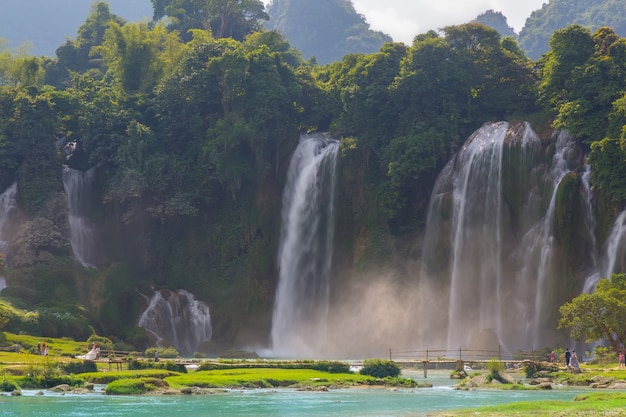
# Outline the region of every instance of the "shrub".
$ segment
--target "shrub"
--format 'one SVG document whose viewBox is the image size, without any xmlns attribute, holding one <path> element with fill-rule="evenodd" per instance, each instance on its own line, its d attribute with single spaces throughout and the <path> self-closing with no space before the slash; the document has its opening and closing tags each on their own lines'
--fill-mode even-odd
<svg viewBox="0 0 626 417">
<path fill-rule="evenodd" d="M 310 369 L 317 370 L 325 372 L 334 373 L 351 373 L 349 364 L 336 361 L 316 361 L 311 364 Z"/>
<path fill-rule="evenodd" d="M 151 361 L 130 360 L 128 363 L 128 369 L 131 370 L 156 369 L 162 369 L 182 373 L 187 373 L 187 368 L 182 364 L 178 364 L 172 361 L 150 362 Z"/>
<path fill-rule="evenodd" d="M 496 359 L 492 359 L 487 363 L 487 367 L 489 372 L 492 377 L 496 377 L 500 375 L 501 372 L 504 371 L 504 364 L 500 361 Z"/>
<path fill-rule="evenodd" d="M 167 383 L 161 380 L 154 378 L 140 378 L 136 379 L 121 379 L 113 381 L 107 385 L 105 392 L 108 395 L 133 395 L 144 394 L 153 391 L 159 387 L 167 386 Z"/>
<path fill-rule="evenodd" d="M 1 382 L 0 383 L 0 391 L 5 392 L 10 392 L 18 390 L 19 391 L 20 390 L 20 386 L 19 385 L 15 380 L 11 378 L 7 378 L 3 377 Z"/>
<path fill-rule="evenodd" d="M 99 347 L 100 347 L 101 351 L 109 350 L 113 350 L 114 349 L 114 345 L 111 339 L 108 338 L 103 336 L 99 336 L 95 334 L 92 334 L 87 340 L 87 344 L 91 347 L 94 343 L 98 343 Z"/>
<path fill-rule="evenodd" d="M 557 364 L 550 364 L 543 362 L 534 362 L 528 361 L 523 363 L 523 367 L 525 374 L 527 378 L 531 378 L 539 376 L 542 374 L 548 374 L 554 372 L 558 372 L 559 368 Z"/>
<path fill-rule="evenodd" d="M 390 360 L 372 359 L 368 359 L 370 360 L 365 360 L 364 365 L 359 374 L 373 376 L 377 378 L 396 377 L 400 374 L 401 370 L 399 366 L 394 362 Z"/>
<path fill-rule="evenodd" d="M 618 358 L 617 359 L 617 354 L 614 349 L 606 347 L 600 346 L 594 347 L 594 359 L 589 363 L 595 364 L 604 365 L 617 362 Z"/>
<path fill-rule="evenodd" d="M 62 365 L 63 371 L 68 374 L 77 374 L 91 372 L 97 372 L 97 367 L 95 362 L 91 361 L 73 361 Z"/>
<path fill-rule="evenodd" d="M 143 353 L 148 358 L 154 357 L 155 352 L 158 352 L 159 358 L 169 358 L 171 359 L 179 357 L 179 352 L 173 347 L 169 347 L 165 348 L 149 348 Z"/>
</svg>

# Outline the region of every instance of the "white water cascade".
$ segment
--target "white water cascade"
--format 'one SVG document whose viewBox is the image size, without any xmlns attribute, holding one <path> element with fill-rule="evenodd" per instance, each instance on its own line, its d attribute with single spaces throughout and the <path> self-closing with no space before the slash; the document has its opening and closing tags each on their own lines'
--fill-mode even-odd
<svg viewBox="0 0 626 417">
<path fill-rule="evenodd" d="M 603 278 L 609 278 L 612 273 L 621 273 L 626 272 L 626 209 L 619 214 L 614 223 L 609 236 L 605 245 L 603 256 L 600 265 L 599 270 L 587 278 L 583 292 L 590 293 L 594 291 L 599 280 Z"/>
<path fill-rule="evenodd" d="M 560 183 L 567 174 L 580 169 L 582 157 L 574 142 L 566 133 L 560 133 L 555 139 L 551 164 L 545 165 L 545 152 L 540 140 L 527 123 L 512 125 L 502 122 L 485 125 L 471 136 L 438 177 L 431 199 L 423 251 L 424 267 L 421 274 L 421 311 L 427 325 L 418 332 L 431 343 L 445 344 L 450 349 L 475 346 L 492 348 L 499 345 L 507 349 L 527 348 L 541 346 L 547 331 L 546 323 L 553 312 L 552 300 L 556 299 L 560 243 L 556 242 L 554 228 L 557 194 Z"/>
<path fill-rule="evenodd" d="M 148 306 L 140 316 L 138 322 L 138 327 L 144 328 L 159 341 L 166 341 L 170 343 L 183 355 L 190 355 L 194 353 L 201 343 L 212 340 L 212 328 L 209 307 L 204 303 L 195 299 L 194 295 L 185 290 L 172 291 L 162 290 L 155 292 L 148 302 Z"/>
<path fill-rule="evenodd" d="M 537 276 L 537 284 L 535 292 L 535 306 L 528 316 L 533 316 L 533 320 L 529 322 L 532 326 L 526 330 L 533 347 L 540 344 L 540 334 L 539 329 L 543 328 L 542 320 L 546 317 L 546 302 L 544 295 L 551 292 L 547 289 L 548 280 L 552 277 L 555 245 L 553 241 L 554 237 L 554 220 L 558 187 L 563 178 L 575 167 L 570 165 L 571 160 L 570 153 L 575 151 L 576 145 L 574 140 L 565 132 L 560 132 L 557 138 L 555 146 L 555 152 L 548 178 L 550 182 L 550 198 L 548 207 L 541 221 L 527 233 L 524 239 L 527 254 L 531 256 L 525 256 L 525 262 L 532 262 L 532 257 L 538 249 L 539 253 L 539 269 L 531 272 Z M 525 279 L 533 279 L 526 275 Z"/>
<path fill-rule="evenodd" d="M 16 199 L 17 191 L 17 183 L 14 183 L 4 191 L 0 196 L 0 253 L 4 254 L 7 250 L 10 225 L 13 216 L 17 210 L 17 203 Z"/>
<path fill-rule="evenodd" d="M 272 349 L 274 355 L 288 357 L 314 355 L 325 342 L 329 300 L 329 287 L 334 229 L 334 199 L 336 162 L 339 144 L 324 134 L 311 134 L 302 136 L 291 160 L 286 185 L 283 196 L 281 238 L 278 257 L 279 269 L 279 280 L 272 321 Z"/>
<path fill-rule="evenodd" d="M 70 242 L 74 256 L 83 266 L 90 267 L 94 267 L 97 263 L 96 236 L 94 227 L 85 214 L 85 206 L 88 193 L 92 189 L 95 170 L 93 168 L 84 172 L 70 168 L 65 166 L 63 170 L 63 182 L 68 204 L 68 219 L 70 235 Z"/>
</svg>

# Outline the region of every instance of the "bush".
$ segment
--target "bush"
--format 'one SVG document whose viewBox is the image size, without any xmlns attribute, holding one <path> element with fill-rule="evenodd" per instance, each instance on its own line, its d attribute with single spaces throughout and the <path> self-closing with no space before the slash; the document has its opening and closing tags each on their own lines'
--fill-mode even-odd
<svg viewBox="0 0 626 417">
<path fill-rule="evenodd" d="M 168 385 L 164 381 L 154 378 L 140 378 L 136 379 L 120 379 L 112 382 L 107 385 L 105 392 L 108 395 L 135 395 L 144 394 L 153 391 L 159 387 L 163 387 Z"/>
<path fill-rule="evenodd" d="M 527 378 L 532 378 L 560 371 L 557 364 L 551 364 L 544 362 L 534 362 L 528 361 L 523 363 L 523 367 L 525 374 Z"/>
<path fill-rule="evenodd" d="M 487 367 L 490 374 L 494 378 L 500 375 L 501 372 L 504 371 L 504 364 L 500 361 L 496 359 L 492 359 L 487 363 Z"/>
<path fill-rule="evenodd" d="M 77 374 L 91 372 L 98 372 L 97 367 L 95 362 L 91 361 L 75 361 L 62 365 L 63 371 L 68 374 Z"/>
<path fill-rule="evenodd" d="M 589 362 L 593 364 L 604 365 L 614 363 L 618 361 L 617 353 L 614 349 L 606 347 L 600 346 L 594 347 L 594 359 Z"/>
<path fill-rule="evenodd" d="M 99 336 L 95 334 L 92 334 L 87 340 L 87 344 L 91 347 L 94 343 L 98 343 L 99 346 L 101 350 L 101 352 L 108 350 L 114 350 L 114 345 L 111 339 L 108 338 L 103 336 Z"/>
<path fill-rule="evenodd" d="M 312 363 L 310 369 L 326 372 L 333 373 L 351 373 L 349 364 L 336 361 L 317 361 Z"/>
<path fill-rule="evenodd" d="M 128 369 L 131 370 L 156 369 L 160 369 L 182 373 L 187 373 L 187 368 L 182 364 L 178 364 L 172 361 L 168 361 L 154 362 L 146 361 L 132 360 L 128 362 Z"/>
<path fill-rule="evenodd" d="M 21 389 L 18 383 L 14 380 L 10 378 L 4 378 L 4 376 L 2 380 L 0 383 L 0 391 L 5 392 L 10 392 L 18 390 L 18 391 Z"/>
<path fill-rule="evenodd" d="M 145 357 L 149 358 L 153 358 L 156 352 L 158 352 L 159 358 L 169 358 L 171 359 L 179 357 L 179 352 L 173 347 L 169 347 L 165 348 L 148 348 L 144 353 Z"/>
<path fill-rule="evenodd" d="M 377 378 L 396 377 L 400 374 L 401 370 L 399 366 L 394 362 L 390 360 L 372 359 L 368 359 L 370 360 L 365 360 L 364 365 L 359 374 L 365 375 L 369 375 Z"/>
</svg>

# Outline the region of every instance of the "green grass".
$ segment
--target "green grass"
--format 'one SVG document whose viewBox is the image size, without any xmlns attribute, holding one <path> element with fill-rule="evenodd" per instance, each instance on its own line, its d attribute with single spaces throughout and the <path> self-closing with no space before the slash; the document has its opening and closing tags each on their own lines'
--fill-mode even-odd
<svg viewBox="0 0 626 417">
<path fill-rule="evenodd" d="M 191 387 L 210 388 L 247 387 L 251 388 L 272 387 L 281 387 L 297 385 L 315 386 L 320 385 L 340 385 L 371 384 L 377 381 L 373 377 L 355 374 L 331 373 L 307 369 L 300 369 L 242 368 L 238 369 L 201 371 L 164 378 L 166 382 L 173 388 Z"/>
<path fill-rule="evenodd" d="M 80 374 L 81 378 L 88 382 L 103 384 L 107 384 L 116 381 L 124 379 L 134 379 L 145 378 L 164 379 L 176 375 L 180 375 L 176 372 L 156 369 L 147 369 L 143 370 L 118 371 L 106 372 L 93 372 Z"/>
<path fill-rule="evenodd" d="M 146 394 L 154 391 L 159 388 L 168 386 L 161 379 L 155 378 L 138 378 L 136 379 L 121 379 L 111 382 L 107 387 L 105 391 L 106 395 L 135 395 Z"/>
<path fill-rule="evenodd" d="M 494 417 L 499 416 L 534 417 L 611 417 L 624 416 L 626 408 L 626 392 L 602 392 L 585 394 L 575 397 L 573 401 L 555 401 L 525 402 L 463 410 L 458 410 L 436 414 L 436 416 L 469 416 Z"/>
<path fill-rule="evenodd" d="M 34 352 L 38 343 L 42 343 L 44 342 L 48 345 L 49 355 L 58 356 L 68 356 L 86 353 L 89 349 L 87 342 L 78 342 L 69 338 L 52 338 L 24 335 L 19 335 L 5 332 L 4 334 L 9 345 L 14 345 L 19 342 L 22 346 L 22 351 L 25 353 L 30 350 Z"/>
</svg>

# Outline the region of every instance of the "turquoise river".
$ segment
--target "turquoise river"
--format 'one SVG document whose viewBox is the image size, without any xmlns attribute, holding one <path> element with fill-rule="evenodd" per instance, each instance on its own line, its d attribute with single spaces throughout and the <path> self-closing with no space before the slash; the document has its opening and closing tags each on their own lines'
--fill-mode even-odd
<svg viewBox="0 0 626 417">
<path fill-rule="evenodd" d="M 23 417 L 46 417 L 50 416 L 84 417 L 107 416 L 152 417 L 163 416 L 186 417 L 211 416 L 230 417 L 253 416 L 262 417 L 279 416 L 318 417 L 322 416 L 407 417 L 425 416 L 429 413 L 465 408 L 525 401 L 570 400 L 583 391 L 579 389 L 559 388 L 547 391 L 454 390 L 449 379 L 435 378 L 427 381 L 434 384 L 433 388 L 407 389 L 343 389 L 324 392 L 309 392 L 284 389 L 230 390 L 214 394 L 197 396 L 169 395 L 139 396 L 107 396 L 102 393 L 103 387 L 99 387 L 93 394 L 59 394 L 46 391 L 41 396 L 34 391 L 25 391 L 22 396 L 0 396 L 0 416 Z M 423 378 L 415 378 L 423 382 Z"/>
</svg>

